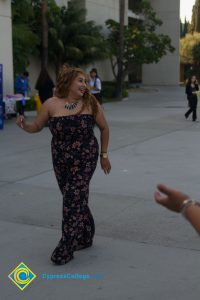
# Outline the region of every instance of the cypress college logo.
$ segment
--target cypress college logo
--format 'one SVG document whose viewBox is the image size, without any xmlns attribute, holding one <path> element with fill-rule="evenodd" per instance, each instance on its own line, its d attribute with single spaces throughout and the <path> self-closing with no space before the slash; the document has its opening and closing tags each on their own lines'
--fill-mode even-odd
<svg viewBox="0 0 200 300">
<path fill-rule="evenodd" d="M 8 276 L 14 283 L 17 287 L 23 291 L 36 277 L 36 276 L 22 261 Z"/>
</svg>

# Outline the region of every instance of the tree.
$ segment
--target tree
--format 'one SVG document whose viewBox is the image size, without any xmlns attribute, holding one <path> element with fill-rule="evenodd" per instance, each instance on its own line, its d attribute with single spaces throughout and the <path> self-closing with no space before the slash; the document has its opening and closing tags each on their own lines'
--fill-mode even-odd
<svg viewBox="0 0 200 300">
<path fill-rule="evenodd" d="M 41 15 L 42 33 L 42 56 L 41 65 L 41 69 L 47 69 L 48 65 L 48 24 L 47 15 L 48 7 L 47 0 L 41 0 Z"/>
<path fill-rule="evenodd" d="M 190 28 L 190 32 L 200 32 L 200 0 L 196 0 L 192 10 L 192 18 Z"/>
<path fill-rule="evenodd" d="M 183 24 L 180 18 L 180 36 L 182 39 L 183 35 Z"/>
<path fill-rule="evenodd" d="M 157 62 L 168 52 L 172 52 L 176 49 L 171 45 L 171 39 L 166 35 L 157 33 L 156 31 L 158 27 L 162 25 L 162 21 L 157 18 L 155 13 L 148 1 L 138 1 L 135 7 L 135 12 L 143 16 L 139 19 L 134 19 L 133 25 L 124 26 L 124 45 L 123 58 L 121 59 L 119 50 L 120 46 L 120 24 L 113 20 L 107 20 L 106 24 L 110 32 L 107 39 L 109 53 L 113 72 L 114 76 L 116 80 L 116 88 L 118 85 L 118 79 L 121 75 L 123 82 L 126 76 L 131 73 L 135 64 L 147 64 Z M 119 65 L 119 61 L 122 61 L 122 73 Z M 116 95 L 119 97 L 122 95 L 118 94 Z"/>
<path fill-rule="evenodd" d="M 56 0 L 31 0 L 31 5 L 34 11 L 35 21 L 33 28 L 33 31 L 38 34 L 39 40 L 40 38 L 40 43 L 38 48 L 40 53 L 41 65 L 41 70 L 45 69 L 47 71 L 48 66 L 49 46 L 49 15 L 53 14 L 55 10 L 55 9 L 60 10 L 55 1 Z"/>
<path fill-rule="evenodd" d="M 181 20 L 180 21 L 180 37 L 182 38 L 189 32 L 190 24 L 186 19 L 186 17 L 183 24 Z"/>
<path fill-rule="evenodd" d="M 14 70 L 15 74 L 24 72 L 27 67 L 29 63 L 29 59 L 31 55 L 38 55 L 38 50 L 37 48 L 39 44 L 39 39 L 37 34 L 33 32 L 32 27 L 33 22 L 34 24 L 34 13 L 33 9 L 31 5 L 31 1 L 27 0 L 12 0 L 12 17 L 13 23 L 12 21 L 13 39 L 13 50 Z"/>
<path fill-rule="evenodd" d="M 200 39 L 199 37 L 199 42 L 196 43 L 193 48 L 192 51 L 193 56 L 194 64 L 195 69 L 198 70 L 198 74 L 199 74 L 200 60 Z"/>
<path fill-rule="evenodd" d="M 48 18 L 49 22 L 49 56 L 50 60 L 54 63 L 57 71 L 59 70 L 61 64 L 67 62 L 72 65 L 76 66 L 86 64 L 106 57 L 107 55 L 105 48 L 105 41 L 103 36 L 101 33 L 101 27 L 96 25 L 94 21 L 86 21 L 86 10 L 79 7 L 75 2 L 70 1 L 67 8 L 65 7 L 60 8 L 52 4 L 49 8 Z"/>
<path fill-rule="evenodd" d="M 16 72 L 23 71 L 28 66 L 30 56 L 33 55 L 40 57 L 42 67 L 47 67 L 48 58 L 58 71 L 61 65 L 65 62 L 76 66 L 93 62 L 99 59 L 105 58 L 107 54 L 105 50 L 105 41 L 103 36 L 101 33 L 101 27 L 96 25 L 94 21 L 86 21 L 86 10 L 80 8 L 75 0 L 68 2 L 68 7 L 59 7 L 54 0 L 12 0 L 13 16 L 13 43 L 15 68 Z"/>
<path fill-rule="evenodd" d="M 195 51 L 199 48 L 195 48 L 195 50 L 193 50 L 200 42 L 200 33 L 195 33 L 191 34 L 186 34 L 186 36 L 180 40 L 180 60 L 182 64 L 189 64 L 194 66 L 196 64 L 195 61 L 194 51 L 197 52 Z"/>
<path fill-rule="evenodd" d="M 122 92 L 123 76 L 123 67 L 124 49 L 124 27 L 125 9 L 125 0 L 119 0 L 120 8 L 120 13 L 119 17 L 120 21 L 119 26 L 119 54 L 117 58 L 118 62 L 117 64 L 118 64 L 117 82 L 115 94 L 116 97 L 121 97 Z"/>
</svg>

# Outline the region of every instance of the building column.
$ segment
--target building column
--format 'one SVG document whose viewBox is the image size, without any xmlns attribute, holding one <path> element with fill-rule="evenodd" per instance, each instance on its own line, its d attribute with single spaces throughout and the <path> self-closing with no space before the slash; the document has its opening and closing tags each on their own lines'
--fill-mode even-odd
<svg viewBox="0 0 200 300">
<path fill-rule="evenodd" d="M 12 40 L 12 29 L 11 8 L 11 1 L 9 0 L 0 0 L 0 64 L 3 64 L 3 92 L 4 96 L 7 94 L 12 94 L 13 92 L 13 61 Z"/>
<path fill-rule="evenodd" d="M 167 35 L 171 38 L 172 44 L 176 49 L 174 53 L 169 53 L 160 60 L 157 64 L 153 64 L 143 65 L 143 71 L 142 69 L 143 77 L 143 81 L 142 79 L 144 85 L 178 85 L 179 83 L 180 66 L 179 57 L 179 51 L 180 29 L 180 0 L 150 0 L 152 6 L 156 12 L 158 17 L 163 21 L 163 25 L 160 27 L 159 32 Z"/>
</svg>

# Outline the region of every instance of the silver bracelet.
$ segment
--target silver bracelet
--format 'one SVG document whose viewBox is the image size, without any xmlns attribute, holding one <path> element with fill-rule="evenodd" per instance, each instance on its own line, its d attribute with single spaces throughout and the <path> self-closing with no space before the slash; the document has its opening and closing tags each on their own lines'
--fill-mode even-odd
<svg viewBox="0 0 200 300">
<path fill-rule="evenodd" d="M 183 216 L 185 217 L 186 210 L 189 206 L 193 205 L 198 206 L 200 207 L 200 203 L 199 203 L 194 200 L 189 198 L 189 199 L 184 200 L 181 206 L 181 207 L 180 211 Z"/>
</svg>

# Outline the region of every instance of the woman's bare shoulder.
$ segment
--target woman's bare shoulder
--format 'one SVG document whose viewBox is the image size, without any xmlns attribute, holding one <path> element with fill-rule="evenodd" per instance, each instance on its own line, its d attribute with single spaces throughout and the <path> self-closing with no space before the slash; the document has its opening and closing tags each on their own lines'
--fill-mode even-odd
<svg viewBox="0 0 200 300">
<path fill-rule="evenodd" d="M 45 101 L 46 104 L 47 102 L 49 106 L 50 105 L 56 103 L 58 101 L 57 97 L 54 96 L 50 98 Z"/>
<path fill-rule="evenodd" d="M 55 104 L 56 102 L 54 98 L 54 97 L 47 99 L 42 105 L 42 109 L 48 112 L 49 115 L 51 115 L 55 108 Z"/>
<path fill-rule="evenodd" d="M 55 97 L 52 97 L 48 99 L 42 104 L 47 108 L 50 108 L 56 104 L 57 100 Z"/>
</svg>

